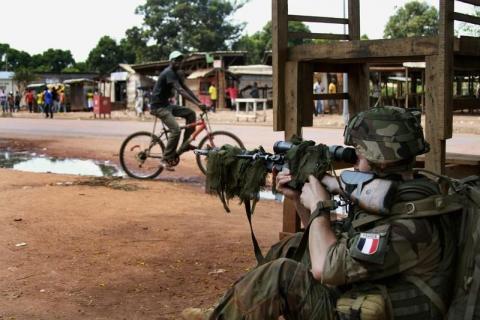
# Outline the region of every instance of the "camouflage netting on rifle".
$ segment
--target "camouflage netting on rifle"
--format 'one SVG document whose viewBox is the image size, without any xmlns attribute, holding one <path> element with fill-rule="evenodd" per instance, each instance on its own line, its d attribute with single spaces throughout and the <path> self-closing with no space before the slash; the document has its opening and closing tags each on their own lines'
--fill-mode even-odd
<svg viewBox="0 0 480 320">
<path fill-rule="evenodd" d="M 265 187 L 268 170 L 269 166 L 264 159 L 240 158 L 239 155 L 251 155 L 256 153 L 267 154 L 262 147 L 251 151 L 246 151 L 230 145 L 224 145 L 220 149 L 209 152 L 208 157 L 206 180 L 206 192 L 218 195 L 222 202 L 226 211 L 230 212 L 228 205 L 229 200 L 236 196 L 240 199 L 240 203 L 244 203 L 253 200 L 252 211 L 258 199 L 259 192 Z M 308 179 L 309 175 L 314 175 L 320 179 L 326 172 L 331 169 L 331 157 L 329 151 L 328 146 L 321 144 L 317 145 L 312 141 L 302 141 L 297 139 L 294 143 L 293 147 L 285 153 L 285 161 L 294 179 L 288 185 L 297 190 L 301 189 L 303 185 Z"/>
<path fill-rule="evenodd" d="M 254 161 L 250 159 L 246 159 L 235 157 L 240 154 L 251 154 L 259 152 L 265 152 L 262 148 L 255 150 L 246 152 L 240 148 L 229 145 L 224 145 L 217 151 L 209 153 L 208 158 L 206 182 L 206 189 L 208 193 L 217 194 L 221 199 L 226 211 L 230 212 L 228 205 L 228 201 L 237 195 L 241 203 L 253 200 L 255 204 L 258 199 L 258 195 L 261 189 L 265 186 L 267 171 L 264 160 L 258 159 Z"/>
<path fill-rule="evenodd" d="M 288 167 L 292 175 L 293 179 L 289 184 L 290 187 L 297 190 L 301 189 L 304 183 L 308 181 L 309 174 L 321 179 L 326 172 L 332 168 L 332 161 L 328 146 L 321 144 L 315 145 L 315 142 L 310 140 L 306 141 L 302 141 L 298 139 L 292 141 L 295 145 L 285 154 L 285 159 L 288 164 Z"/>
</svg>

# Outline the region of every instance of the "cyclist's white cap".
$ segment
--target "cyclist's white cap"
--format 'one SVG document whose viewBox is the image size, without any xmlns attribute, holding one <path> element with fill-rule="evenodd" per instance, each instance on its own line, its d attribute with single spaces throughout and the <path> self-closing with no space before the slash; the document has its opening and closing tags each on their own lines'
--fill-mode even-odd
<svg viewBox="0 0 480 320">
<path fill-rule="evenodd" d="M 172 61 L 180 57 L 183 57 L 183 54 L 179 51 L 174 51 L 170 53 L 169 57 L 169 61 Z"/>
</svg>

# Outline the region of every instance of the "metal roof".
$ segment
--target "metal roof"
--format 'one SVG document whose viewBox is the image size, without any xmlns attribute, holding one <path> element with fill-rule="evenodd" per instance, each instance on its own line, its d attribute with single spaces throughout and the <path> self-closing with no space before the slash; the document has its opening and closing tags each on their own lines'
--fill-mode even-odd
<svg viewBox="0 0 480 320">
<path fill-rule="evenodd" d="M 5 81 L 5 79 L 9 80 L 13 79 L 14 76 L 14 72 L 6 71 L 0 71 L 0 79 L 4 79 Z"/>
<path fill-rule="evenodd" d="M 272 66 L 266 65 L 247 65 L 243 66 L 229 66 L 228 71 L 232 72 L 232 73 L 237 75 L 241 74 L 254 75 L 272 75 Z"/>
<path fill-rule="evenodd" d="M 80 78 L 78 79 L 72 79 L 66 80 L 62 83 L 69 84 L 75 83 L 90 82 L 95 82 L 95 81 L 90 79 L 84 78 Z"/>
</svg>

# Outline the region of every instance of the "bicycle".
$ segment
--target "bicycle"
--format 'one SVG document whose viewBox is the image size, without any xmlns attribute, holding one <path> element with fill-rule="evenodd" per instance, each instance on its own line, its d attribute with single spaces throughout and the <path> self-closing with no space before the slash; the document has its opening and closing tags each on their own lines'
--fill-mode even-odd
<svg viewBox="0 0 480 320">
<path fill-rule="evenodd" d="M 152 132 L 144 131 L 136 132 L 128 136 L 122 143 L 119 154 L 121 166 L 128 176 L 139 179 L 152 179 L 158 176 L 165 169 L 161 163 L 165 147 L 170 131 L 162 121 L 155 117 L 154 125 Z M 187 147 L 199 136 L 202 131 L 206 131 L 206 135 L 201 139 L 198 145 L 198 149 L 207 149 L 219 147 L 225 144 L 233 145 L 245 149 L 242 141 L 235 135 L 226 131 L 212 131 L 206 110 L 200 113 L 200 119 L 193 123 L 180 126 L 181 131 L 195 126 L 195 130 L 187 141 L 185 142 L 177 149 L 176 156 L 173 163 L 176 167 L 180 161 L 180 155 L 191 150 Z M 196 154 L 196 161 L 199 168 L 203 174 L 206 174 L 206 158 Z M 157 121 L 161 121 L 162 129 L 159 134 L 155 134 L 157 126 Z"/>
</svg>

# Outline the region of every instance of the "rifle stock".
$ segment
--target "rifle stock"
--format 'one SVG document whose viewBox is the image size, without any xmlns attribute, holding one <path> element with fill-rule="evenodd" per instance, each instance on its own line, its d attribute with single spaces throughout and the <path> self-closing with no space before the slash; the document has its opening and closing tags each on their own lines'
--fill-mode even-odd
<svg viewBox="0 0 480 320">
<path fill-rule="evenodd" d="M 347 193 L 345 190 L 347 190 L 346 184 L 339 179 L 330 175 L 325 175 L 321 180 L 321 182 L 330 193 L 343 195 L 351 200 L 361 208 L 375 214 L 383 214 L 388 213 L 391 203 L 394 186 L 392 181 L 379 178 L 376 178 L 361 186 L 357 186 L 353 191 Z"/>
</svg>

